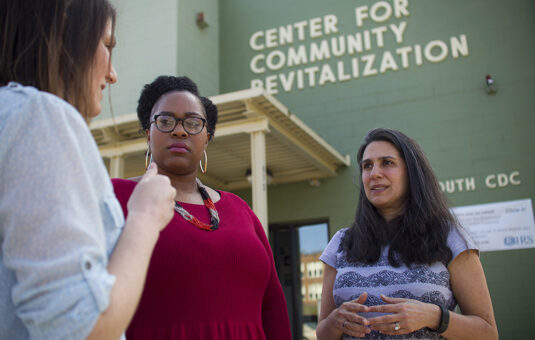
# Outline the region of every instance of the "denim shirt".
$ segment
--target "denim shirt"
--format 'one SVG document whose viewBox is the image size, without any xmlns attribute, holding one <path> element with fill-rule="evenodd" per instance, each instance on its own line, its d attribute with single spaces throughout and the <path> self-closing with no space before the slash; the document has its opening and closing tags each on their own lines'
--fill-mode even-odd
<svg viewBox="0 0 535 340">
<path fill-rule="evenodd" d="M 107 272 L 108 259 L 124 226 L 124 218 L 104 165 L 87 125 L 79 113 L 70 105 L 56 96 L 14 83 L 0 88 L 0 339 L 85 339 L 93 328 L 99 316 L 108 306 L 115 277 Z"/>
</svg>

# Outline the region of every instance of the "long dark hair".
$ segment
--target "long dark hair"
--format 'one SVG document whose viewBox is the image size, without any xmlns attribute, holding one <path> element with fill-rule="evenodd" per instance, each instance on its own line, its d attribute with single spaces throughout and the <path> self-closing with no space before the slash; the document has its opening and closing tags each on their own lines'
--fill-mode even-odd
<svg viewBox="0 0 535 340">
<path fill-rule="evenodd" d="M 94 95 L 91 91 L 91 73 L 98 45 L 107 25 L 109 19 L 112 23 L 112 35 L 114 31 L 116 12 L 108 0 L 23 0 L 1 0 L 0 5 L 0 68 L 0 86 L 12 81 L 27 85 L 34 86 L 40 90 L 52 93 L 68 101 L 86 117 L 93 112 L 93 101 Z"/>
<path fill-rule="evenodd" d="M 360 191 L 355 220 L 352 226 L 346 231 L 339 249 L 345 251 L 350 262 L 374 263 L 378 261 L 384 246 L 389 245 L 388 259 L 390 264 L 396 267 L 400 266 L 402 262 L 409 266 L 413 264 L 429 264 L 440 261 L 446 264 L 452 259 L 452 253 L 447 244 L 447 238 L 451 228 L 457 226 L 456 220 L 449 210 L 445 197 L 440 191 L 437 179 L 425 155 L 417 143 L 412 139 L 399 131 L 383 128 L 378 128 L 368 132 L 358 151 L 357 158 L 360 170 Z M 404 213 L 388 223 L 367 198 L 362 181 L 362 169 L 361 164 L 364 152 L 367 146 L 374 141 L 384 141 L 393 145 L 406 163 L 408 181 Z"/>
</svg>

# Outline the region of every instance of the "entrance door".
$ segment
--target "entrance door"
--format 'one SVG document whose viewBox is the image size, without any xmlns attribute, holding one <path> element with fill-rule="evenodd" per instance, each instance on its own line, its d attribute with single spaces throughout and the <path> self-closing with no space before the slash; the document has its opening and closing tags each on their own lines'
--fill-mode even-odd
<svg viewBox="0 0 535 340">
<path fill-rule="evenodd" d="M 323 279 L 323 263 L 318 259 L 328 242 L 328 228 L 327 223 L 303 224 L 279 224 L 270 226 L 270 240 L 272 244 L 276 268 L 286 298 L 292 331 L 294 340 L 316 340 L 315 331 L 317 326 Z"/>
</svg>

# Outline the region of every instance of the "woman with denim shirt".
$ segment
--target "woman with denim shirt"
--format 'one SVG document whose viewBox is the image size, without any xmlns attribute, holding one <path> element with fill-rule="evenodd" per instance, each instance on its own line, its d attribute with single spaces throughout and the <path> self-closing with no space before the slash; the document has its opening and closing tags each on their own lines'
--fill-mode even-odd
<svg viewBox="0 0 535 340">
<path fill-rule="evenodd" d="M 167 177 L 158 175 L 156 166 L 151 166 L 140 182 L 128 203 L 131 216 L 125 221 L 97 147 L 86 124 L 87 120 L 100 113 L 100 100 L 107 83 L 116 83 L 117 77 L 110 60 L 114 39 L 115 11 L 107 0 L 73 0 L 37 1 L 4 0 L 0 4 L 1 49 L 0 57 L 0 339 L 121 339 L 139 300 L 151 254 L 160 232 L 172 218 L 175 192 Z"/>
</svg>

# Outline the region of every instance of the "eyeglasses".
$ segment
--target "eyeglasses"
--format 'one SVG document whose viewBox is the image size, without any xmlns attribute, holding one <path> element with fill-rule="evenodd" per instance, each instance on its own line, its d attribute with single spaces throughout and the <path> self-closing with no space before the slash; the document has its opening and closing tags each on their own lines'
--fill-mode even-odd
<svg viewBox="0 0 535 340">
<path fill-rule="evenodd" d="M 159 114 L 154 116 L 154 120 L 150 124 L 155 123 L 158 130 L 164 133 L 169 133 L 173 131 L 180 121 L 183 128 L 188 134 L 193 135 L 200 133 L 203 129 L 206 123 L 206 119 L 199 117 L 195 117 L 177 118 L 173 116 L 163 114 Z"/>
</svg>

